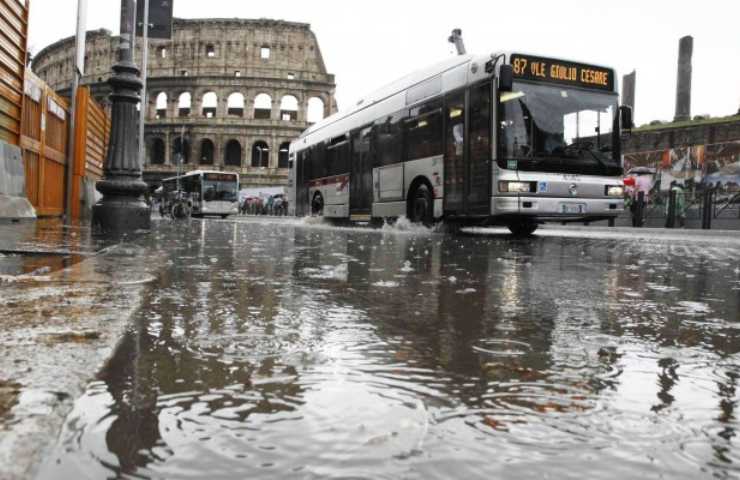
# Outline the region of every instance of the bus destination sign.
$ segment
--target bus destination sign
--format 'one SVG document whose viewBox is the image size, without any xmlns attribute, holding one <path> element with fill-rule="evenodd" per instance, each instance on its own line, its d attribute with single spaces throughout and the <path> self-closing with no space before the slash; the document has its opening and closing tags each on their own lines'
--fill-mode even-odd
<svg viewBox="0 0 740 480">
<path fill-rule="evenodd" d="M 613 91 L 614 87 L 614 73 L 612 69 L 578 63 L 519 54 L 511 54 L 511 61 L 514 77 L 528 80 L 549 82 L 586 88 Z"/>
<path fill-rule="evenodd" d="M 205 173 L 205 180 L 210 181 L 236 181 L 236 174 L 230 173 Z"/>
</svg>

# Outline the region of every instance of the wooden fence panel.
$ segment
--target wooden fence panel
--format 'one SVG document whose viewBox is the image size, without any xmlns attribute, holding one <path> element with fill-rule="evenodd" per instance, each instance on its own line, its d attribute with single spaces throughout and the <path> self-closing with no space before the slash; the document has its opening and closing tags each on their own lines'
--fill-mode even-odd
<svg viewBox="0 0 740 480">
<path fill-rule="evenodd" d="M 103 166 L 107 152 L 111 123 L 110 118 L 102 107 L 92 98 L 88 87 L 79 87 L 77 94 L 75 126 L 74 165 L 73 172 L 74 178 L 72 184 L 72 198 L 78 200 L 81 196 L 82 182 L 83 178 L 93 181 L 102 178 Z M 72 205 L 71 218 L 80 218 L 80 201 Z"/>
<path fill-rule="evenodd" d="M 28 23 L 28 0 L 0 0 L 0 139 L 14 145 L 20 145 L 26 51 Z"/>
<path fill-rule="evenodd" d="M 88 178 L 98 179 L 102 177 L 104 164 L 107 152 L 111 126 L 111 120 L 105 109 L 91 98 L 89 89 L 85 87 L 83 95 L 87 96 L 86 109 L 81 111 L 86 111 L 86 142 L 85 171 Z"/>
<path fill-rule="evenodd" d="M 36 209 L 39 216 L 59 216 L 64 213 L 65 191 L 65 177 L 68 124 L 68 101 L 56 94 L 43 82 L 31 72 L 27 70 L 24 91 L 24 113 L 21 128 L 21 147 L 23 148 L 26 173 L 26 190 L 29 194 L 29 200 Z"/>
</svg>

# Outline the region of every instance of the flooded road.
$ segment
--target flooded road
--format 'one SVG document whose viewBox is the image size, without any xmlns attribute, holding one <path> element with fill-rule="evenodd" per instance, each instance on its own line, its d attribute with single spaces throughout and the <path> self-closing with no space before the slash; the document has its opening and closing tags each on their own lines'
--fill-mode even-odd
<svg viewBox="0 0 740 480">
<path fill-rule="evenodd" d="M 40 478 L 440 478 L 675 478 L 740 476 L 738 389 L 740 377 L 740 243 L 690 237 L 685 239 L 586 237 L 549 232 L 526 240 L 493 233 L 452 237 L 421 230 L 335 228 L 298 221 L 239 220 L 231 221 L 160 222 L 148 241 L 169 255 L 166 268 L 147 288 L 143 304 L 109 364 L 74 405 L 57 448 L 44 467 Z"/>
</svg>

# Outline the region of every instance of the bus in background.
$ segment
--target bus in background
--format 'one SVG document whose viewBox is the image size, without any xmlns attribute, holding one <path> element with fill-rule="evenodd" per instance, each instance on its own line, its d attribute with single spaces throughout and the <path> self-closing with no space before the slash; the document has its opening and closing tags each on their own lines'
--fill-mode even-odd
<svg viewBox="0 0 740 480">
<path fill-rule="evenodd" d="M 228 215 L 238 214 L 238 204 L 239 178 L 238 173 L 195 170 L 177 177 L 170 177 L 162 181 L 163 193 L 163 211 L 169 211 L 169 205 L 179 189 L 187 195 L 191 211 L 193 216 L 220 216 L 225 219 Z"/>
<path fill-rule="evenodd" d="M 428 225 L 441 220 L 452 225 L 505 225 L 515 234 L 529 235 L 544 221 L 570 222 L 612 220 L 624 210 L 620 130 L 632 127 L 631 109 L 619 106 L 614 69 L 517 53 L 499 53 L 486 56 L 460 55 L 403 78 L 360 100 L 354 107 L 331 116 L 307 129 L 290 147 L 289 198 L 291 213 L 365 222 L 403 216 Z"/>
</svg>

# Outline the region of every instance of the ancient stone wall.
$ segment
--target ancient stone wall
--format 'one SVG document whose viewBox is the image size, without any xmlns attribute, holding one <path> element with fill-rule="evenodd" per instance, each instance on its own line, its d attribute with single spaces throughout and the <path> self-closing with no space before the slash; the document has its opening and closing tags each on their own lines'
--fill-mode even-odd
<svg viewBox="0 0 740 480">
<path fill-rule="evenodd" d="M 284 184 L 287 179 L 287 144 L 310 124 L 336 111 L 334 76 L 327 72 L 316 37 L 307 24 L 271 20 L 221 19 L 175 19 L 172 40 L 151 40 L 149 47 L 147 121 L 145 137 L 147 148 L 145 179 L 153 183 L 174 173 L 177 153 L 182 152 L 187 163 L 186 169 L 215 168 L 240 172 L 243 185 L 248 186 Z M 90 85 L 93 95 L 105 105 L 109 92 L 107 81 L 114 63 L 118 39 L 104 29 L 87 33 L 86 68 L 83 84 Z M 34 57 L 32 69 L 58 92 L 68 92 L 71 84 L 74 52 L 74 38 L 66 38 L 45 48 Z M 142 45 L 139 41 L 135 56 L 140 60 Z"/>
<path fill-rule="evenodd" d="M 667 191 L 672 181 L 677 181 L 692 189 L 700 189 L 706 186 L 720 187 L 722 191 L 732 194 L 740 191 L 740 116 L 674 123 L 663 125 L 651 126 L 636 130 L 623 138 L 623 151 L 626 171 L 636 167 L 646 167 L 655 169 L 656 177 L 660 177 L 660 190 Z"/>
</svg>

